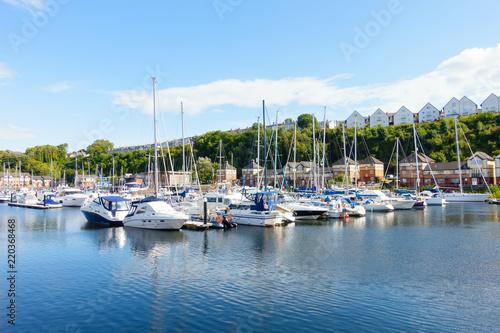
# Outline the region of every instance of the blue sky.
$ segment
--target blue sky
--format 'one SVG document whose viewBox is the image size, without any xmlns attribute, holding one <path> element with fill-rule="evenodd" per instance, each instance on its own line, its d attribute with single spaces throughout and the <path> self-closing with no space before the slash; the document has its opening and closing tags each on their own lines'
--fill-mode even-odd
<svg viewBox="0 0 500 333">
<path fill-rule="evenodd" d="M 249 126 L 261 115 L 261 101 L 265 98 L 271 120 L 279 112 L 280 121 L 313 112 L 321 120 L 325 104 L 329 120 L 343 120 L 356 109 L 366 116 L 380 107 L 386 112 L 395 112 L 403 104 L 415 113 L 429 101 L 440 110 L 449 99 L 466 95 L 479 105 L 492 92 L 500 94 L 500 27 L 497 23 L 500 5 L 498 1 L 423 1 L 400 0 L 357 2 L 319 0 L 315 1 L 208 0 L 158 1 L 0 0 L 0 149 L 23 150 L 36 145 L 68 143 L 70 151 L 86 147 L 98 138 L 108 139 L 118 147 L 152 142 L 151 75 L 157 76 L 160 104 L 168 140 L 181 137 L 180 102 L 184 102 L 186 129 L 188 135 Z"/>
</svg>

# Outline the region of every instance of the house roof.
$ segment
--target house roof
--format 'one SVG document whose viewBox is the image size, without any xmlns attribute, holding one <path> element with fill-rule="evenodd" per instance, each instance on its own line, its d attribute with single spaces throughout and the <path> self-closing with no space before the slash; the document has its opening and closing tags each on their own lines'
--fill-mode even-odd
<svg viewBox="0 0 500 333">
<path fill-rule="evenodd" d="M 384 163 L 372 156 L 368 156 L 359 163 L 360 165 L 363 164 L 368 164 L 372 165 L 377 164 L 382 164 Z"/>
<path fill-rule="evenodd" d="M 472 155 L 472 156 L 467 159 L 469 160 L 474 159 L 476 157 L 482 160 L 493 160 L 493 158 L 489 155 L 483 152 L 477 152 Z"/>
<path fill-rule="evenodd" d="M 482 106 L 486 100 L 487 100 L 491 97 L 493 96 L 494 98 L 498 98 L 498 96 L 493 93 L 492 93 L 483 101 L 484 102 L 480 104 L 481 108 Z"/>
<path fill-rule="evenodd" d="M 235 167 L 231 165 L 226 161 L 225 164 L 220 167 L 219 170 L 236 170 L 236 168 Z"/>
<path fill-rule="evenodd" d="M 331 165 L 344 165 L 346 164 L 345 161 L 347 158 L 347 164 L 354 165 L 355 163 L 355 161 L 350 158 L 342 157 L 344 158 L 342 158 Z"/>
<path fill-rule="evenodd" d="M 427 156 L 422 153 L 418 153 L 418 161 L 427 163 L 427 162 L 431 163 L 435 163 L 435 160 Z M 414 151 L 413 153 L 404 159 L 399 162 L 401 163 L 415 163 L 416 161 Z"/>
<path fill-rule="evenodd" d="M 459 169 L 456 161 L 454 162 L 445 162 L 431 163 L 425 167 L 424 171 L 428 171 L 432 169 L 432 171 L 454 170 L 455 170 Z M 462 162 L 461 165 L 462 170 L 466 164 L 466 162 Z"/>
<path fill-rule="evenodd" d="M 252 159 L 251 163 L 244 167 L 243 169 L 263 169 L 263 167 L 259 165 L 253 160 Z"/>
</svg>

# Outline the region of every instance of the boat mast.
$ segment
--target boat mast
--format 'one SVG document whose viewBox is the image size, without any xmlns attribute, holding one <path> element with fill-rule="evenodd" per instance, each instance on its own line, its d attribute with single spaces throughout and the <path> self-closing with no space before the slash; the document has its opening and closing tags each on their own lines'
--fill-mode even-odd
<svg viewBox="0 0 500 333">
<path fill-rule="evenodd" d="M 344 123 L 342 123 L 343 137 L 343 142 L 344 160 L 344 180 L 346 183 L 345 188 L 348 189 L 348 169 L 348 165 L 346 153 L 345 133 L 345 128 Z"/>
<path fill-rule="evenodd" d="M 297 141 L 296 136 L 297 123 L 298 122 L 294 121 L 294 158 L 293 175 L 293 185 L 295 191 L 296 185 L 296 139 Z"/>
<path fill-rule="evenodd" d="M 455 126 L 456 142 L 457 158 L 459 177 L 460 193 L 463 193 L 462 180 L 461 166 L 460 157 L 459 141 L 458 137 L 457 122 L 457 117 L 454 118 L 455 122 Z"/>
<path fill-rule="evenodd" d="M 277 188 L 277 163 L 278 145 L 278 115 L 279 109 L 276 113 L 276 125 L 275 144 L 275 149 L 274 168 L 274 187 Z"/>
<path fill-rule="evenodd" d="M 260 117 L 258 117 L 258 132 L 257 155 L 257 190 L 259 190 L 260 184 L 260 164 L 259 166 L 260 160 Z"/>
<path fill-rule="evenodd" d="M 222 139 L 220 138 L 219 155 L 219 166 L 220 164 L 218 175 L 218 183 L 222 183 L 222 166 L 223 168 L 222 161 Z"/>
<path fill-rule="evenodd" d="M 415 187 L 417 197 L 419 193 L 419 185 L 420 181 L 419 176 L 418 155 L 418 149 L 416 137 L 416 133 L 415 124 L 413 123 L 414 140 L 415 150 L 416 168 L 416 180 Z"/>
<path fill-rule="evenodd" d="M 75 188 L 77 187 L 78 175 L 78 171 L 77 156 L 75 158 L 75 175 L 74 184 Z"/>
<path fill-rule="evenodd" d="M 399 188 L 399 138 L 397 138 L 396 145 L 396 192 Z"/>
<path fill-rule="evenodd" d="M 325 188 L 326 188 L 325 179 L 325 154 L 326 136 L 326 105 L 324 108 L 324 115 L 323 134 L 323 148 L 322 167 L 322 187 Z"/>
<path fill-rule="evenodd" d="M 313 134 L 313 180 L 314 186 L 315 188 L 317 184 L 316 177 L 316 158 L 315 139 L 315 121 L 314 123 L 315 118 L 313 114 L 311 114 L 312 118 Z"/>
<path fill-rule="evenodd" d="M 357 116 L 355 120 L 354 137 L 354 151 L 355 169 L 355 188 L 357 193 Z"/>
<path fill-rule="evenodd" d="M 114 193 L 115 189 L 115 184 L 114 180 L 115 176 L 115 160 L 113 155 L 112 166 L 113 171 L 112 180 L 112 190 Z"/>
<path fill-rule="evenodd" d="M 154 176 L 155 174 L 154 183 L 154 189 L 155 197 L 159 196 L 158 195 L 158 163 L 157 158 L 158 160 L 157 153 L 158 148 L 157 133 L 157 124 L 155 96 L 156 88 L 156 77 L 152 77 L 153 81 L 153 100 L 154 122 L 154 141 L 155 139 L 154 146 Z M 114 165 L 113 163 L 113 167 L 114 169 Z"/>
<path fill-rule="evenodd" d="M 185 178 L 185 150 L 184 131 L 184 118 L 183 103 L 181 100 L 181 117 L 182 137 L 182 171 L 183 177 L 182 175 L 183 181 L 183 187 L 184 191 L 186 189 Z"/>
<path fill-rule="evenodd" d="M 264 141 L 264 191 L 267 191 L 267 146 L 266 142 L 267 143 L 265 119 L 265 102 L 264 100 L 262 101 L 263 107 L 263 115 Z"/>
</svg>

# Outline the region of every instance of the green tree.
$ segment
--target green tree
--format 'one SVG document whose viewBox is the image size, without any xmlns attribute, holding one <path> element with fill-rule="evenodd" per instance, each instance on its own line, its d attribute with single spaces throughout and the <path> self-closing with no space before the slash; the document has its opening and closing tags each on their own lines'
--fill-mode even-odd
<svg viewBox="0 0 500 333">
<path fill-rule="evenodd" d="M 90 156 L 93 159 L 102 159 L 103 155 L 107 155 L 109 150 L 113 149 L 114 145 L 113 143 L 107 140 L 100 139 L 95 141 L 94 142 L 94 143 L 88 146 L 86 150 L 86 151 Z"/>
<path fill-rule="evenodd" d="M 313 115 L 309 114 L 303 114 L 299 116 L 297 120 L 297 126 L 301 129 L 312 129 Z M 314 125 L 316 130 L 319 128 L 319 124 L 316 117 L 314 117 Z"/>
<path fill-rule="evenodd" d="M 199 157 L 196 163 L 198 174 L 200 181 L 206 181 L 211 179 L 213 170 L 213 164 L 209 157 Z"/>
</svg>

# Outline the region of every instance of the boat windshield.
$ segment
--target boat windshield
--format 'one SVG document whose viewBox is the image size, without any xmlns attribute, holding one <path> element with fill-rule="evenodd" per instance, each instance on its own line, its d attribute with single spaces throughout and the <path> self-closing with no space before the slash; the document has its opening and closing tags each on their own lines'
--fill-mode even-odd
<svg viewBox="0 0 500 333">
<path fill-rule="evenodd" d="M 119 211 L 128 211 L 129 209 L 129 205 L 128 201 L 109 201 L 103 198 L 102 201 L 104 208 L 108 209 L 106 210 Z"/>
</svg>

